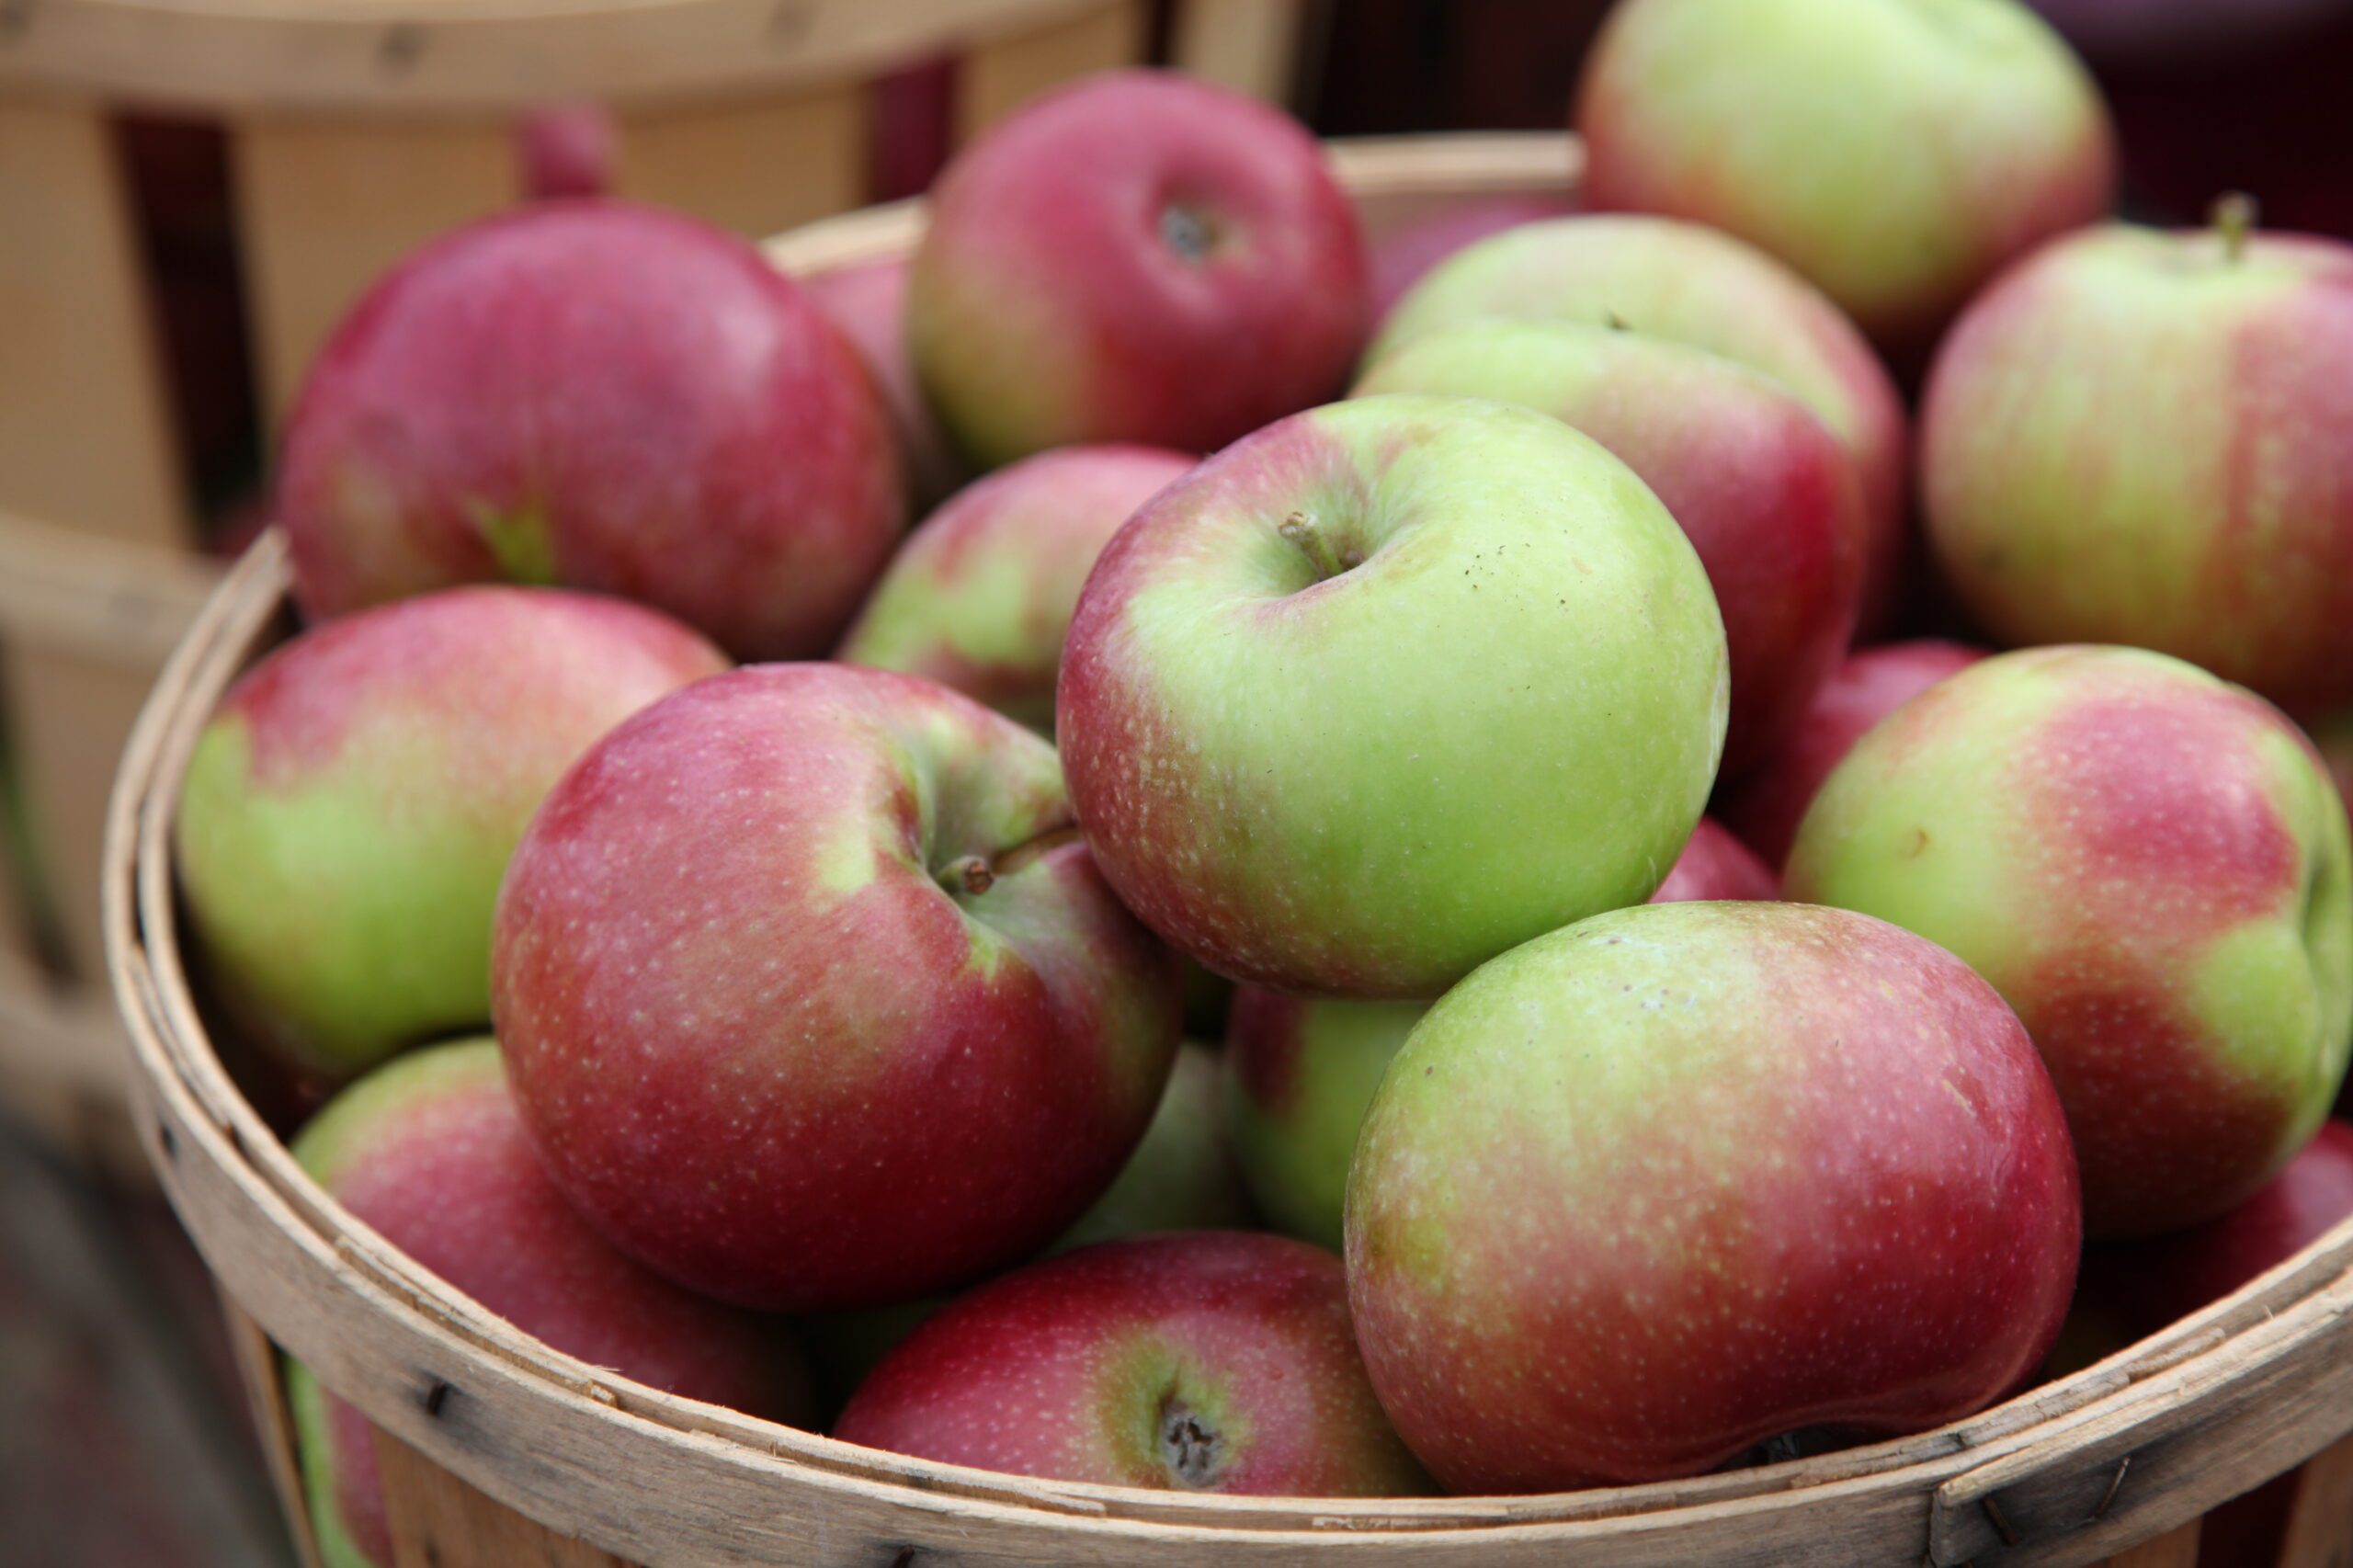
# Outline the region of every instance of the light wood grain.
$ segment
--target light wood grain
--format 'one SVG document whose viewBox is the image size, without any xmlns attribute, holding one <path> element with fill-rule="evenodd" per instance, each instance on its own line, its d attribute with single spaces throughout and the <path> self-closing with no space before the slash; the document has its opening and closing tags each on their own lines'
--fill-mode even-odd
<svg viewBox="0 0 2353 1568">
<path fill-rule="evenodd" d="M 1091 6 L 1069 21 L 981 44 L 963 59 L 958 84 L 957 118 L 959 140 L 969 140 L 1041 92 L 1089 73 L 1137 62 L 1141 57 L 1147 20 L 1146 6 L 1138 0 L 1109 0 Z"/>
<path fill-rule="evenodd" d="M 1277 104 L 1288 103 L 1305 13 L 1305 0 L 1178 0 L 1174 11 L 1170 48 L 1172 64 L 1188 73 Z"/>
<path fill-rule="evenodd" d="M 1100 9 L 1105 0 L 75 0 L 18 6 L 9 47 L 0 51 L 0 90 L 61 90 L 240 114 L 383 112 L 483 118 L 550 102 L 587 98 L 622 104 L 686 103 L 857 80 L 917 58 L 1039 31 Z"/>
<path fill-rule="evenodd" d="M 314 354 L 349 306 L 385 269 L 436 234 L 507 206 L 517 196 L 517 170 L 509 130 L 500 120 L 438 125 L 272 119 L 245 121 L 232 131 L 237 215 L 267 407 L 274 420 L 281 418 Z"/>
<path fill-rule="evenodd" d="M 270 536 L 247 557 L 174 657 L 133 738 L 113 804 L 106 892 L 115 983 L 130 1018 L 142 1093 L 178 1153 L 162 1164 L 167 1190 L 215 1271 L 271 1335 L 403 1445 L 558 1536 L 651 1568 L 1074 1562 L 1124 1568 L 1198 1561 L 1251 1568 L 1328 1562 L 1439 1568 L 1515 1568 L 1574 1561 L 1582 1568 L 1784 1568 L 1792 1562 L 2092 1564 L 2177 1529 L 2217 1502 L 2336 1441 L 2353 1426 L 2353 1224 L 2229 1298 L 2099 1365 L 1942 1430 L 1807 1460 L 1657 1485 L 1551 1496 L 1347 1501 L 1218 1498 L 1032 1481 L 878 1453 L 659 1394 L 532 1342 L 415 1267 L 312 1185 L 244 1104 L 202 1037 L 176 948 L 168 844 L 176 784 L 207 711 L 271 626 L 287 585 L 283 542 Z M 1393 168 L 1371 148 L 1336 151 L 1335 164 L 1365 195 L 1369 226 L 1457 191 L 1552 188 L 1574 165 L 1568 143 L 1557 137 L 1497 141 L 1494 156 L 1525 183 L 1481 168 L 1475 141 L 1415 150 Z M 770 247 L 784 263 L 914 238 L 919 206 L 820 227 Z M 1986 1522 L 1988 1497 L 2012 1522 L 2007 1540 Z"/>
<path fill-rule="evenodd" d="M 866 95 L 854 84 L 785 97 L 705 108 L 642 111 L 623 119 L 617 193 L 677 209 L 755 238 L 854 207 L 865 194 Z"/>
<path fill-rule="evenodd" d="M 2296 1486 L 2278 1568 L 2353 1568 L 2353 1438 L 2344 1438 L 2303 1465 Z"/>
<path fill-rule="evenodd" d="M 82 102 L 36 103 L 0 100 L 0 506 L 125 540 L 179 544 L 188 533 L 179 472 L 122 171 L 102 106 Z"/>
<path fill-rule="evenodd" d="M 396 1568 L 630 1568 L 619 1559 L 562 1536 L 490 1500 L 423 1457 L 412 1448 L 378 1431 L 375 1435 L 376 1458 L 391 1525 Z"/>
</svg>

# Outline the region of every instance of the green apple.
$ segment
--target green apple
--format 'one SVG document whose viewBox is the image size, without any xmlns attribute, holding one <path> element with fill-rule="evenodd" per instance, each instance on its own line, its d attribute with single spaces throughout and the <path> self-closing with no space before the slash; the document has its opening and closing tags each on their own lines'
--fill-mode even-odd
<svg viewBox="0 0 2353 1568">
<path fill-rule="evenodd" d="M 1389 395 L 1355 400 L 1285 419 L 1227 449 L 1157 495 L 1114 538 L 1086 585 L 1064 650 L 1056 724 L 1072 801 L 1098 866 L 1129 907 L 1190 957 L 1230 977 L 1296 992 L 1398 1000 L 1430 998 L 1495 953 L 1587 914 L 1643 900 L 1663 881 L 1700 815 L 1723 744 L 1728 687 L 1723 626 L 1698 555 L 1662 504 L 1626 466 L 1588 437 L 1528 408 L 1475 401 Z"/>
<path fill-rule="evenodd" d="M 1870 730 L 1830 775 L 1803 819 L 1786 874 L 1790 897 L 1866 911 L 1952 949 L 2000 990 L 2035 1039 L 2064 1104 L 2082 1170 L 2087 1230 L 2108 1237 L 2173 1230 L 2219 1213 L 2263 1185 L 2311 1138 L 2340 1085 L 2353 1036 L 2353 858 L 2344 810 L 2316 754 L 2294 725 L 2259 699 L 2167 656 L 2128 649 L 2061 646 L 1985 659 L 1930 687 Z"/>
<path fill-rule="evenodd" d="M 2095 83 L 2061 38 L 2018 0 L 1627 0 L 1615 10 L 1586 61 L 1575 118 L 1588 153 L 1584 192 L 1596 208 L 1661 213 L 1711 224 L 1760 245 L 1816 284 L 1885 346 L 1908 352 L 1923 348 L 1972 292 L 2008 261 L 2058 233 L 2098 220 L 2113 204 L 2116 176 L 2113 137 Z"/>
</svg>

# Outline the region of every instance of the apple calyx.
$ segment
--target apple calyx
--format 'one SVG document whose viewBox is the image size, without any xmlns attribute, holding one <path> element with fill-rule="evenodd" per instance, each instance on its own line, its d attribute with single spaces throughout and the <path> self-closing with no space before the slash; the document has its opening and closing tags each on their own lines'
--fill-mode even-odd
<svg viewBox="0 0 2353 1568">
<path fill-rule="evenodd" d="M 2218 197 L 2210 212 L 2211 222 L 2220 239 L 2224 261 L 2233 265 L 2240 260 L 2250 234 L 2258 221 L 2259 206 L 2255 198 L 2246 192 L 2232 191 Z"/>
<path fill-rule="evenodd" d="M 1199 266 L 1205 262 L 1215 246 L 1218 236 L 1216 227 L 1204 213 L 1185 206 L 1172 203 L 1162 210 L 1159 219 L 1159 230 L 1162 240 L 1180 259 L 1190 265 Z"/>
<path fill-rule="evenodd" d="M 1162 1402 L 1158 1424 L 1158 1442 L 1161 1458 L 1169 1474 L 1184 1486 L 1203 1490 L 1215 1484 L 1226 1458 L 1222 1435 L 1203 1424 L 1198 1414 L 1172 1392 Z"/>
</svg>

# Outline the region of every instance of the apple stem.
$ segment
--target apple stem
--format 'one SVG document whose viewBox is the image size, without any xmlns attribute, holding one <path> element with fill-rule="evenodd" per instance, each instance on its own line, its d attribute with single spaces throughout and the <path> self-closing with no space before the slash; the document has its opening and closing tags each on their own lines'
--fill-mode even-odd
<svg viewBox="0 0 2353 1568">
<path fill-rule="evenodd" d="M 2226 262 L 2234 263 L 2241 258 L 2251 232 L 2256 225 L 2259 206 L 2252 196 L 2245 192 L 2229 192 L 2218 198 L 2211 210 L 2211 220 L 2221 240 L 2223 257 Z"/>
<path fill-rule="evenodd" d="M 986 858 L 980 855 L 965 857 L 950 864 L 947 872 L 966 894 L 978 895 L 986 892 L 995 880 L 996 874 Z"/>
<path fill-rule="evenodd" d="M 1278 526 L 1279 534 L 1302 552 L 1317 574 L 1319 580 L 1327 580 L 1345 572 L 1348 566 L 1335 551 L 1330 540 L 1318 527 L 1313 516 L 1303 511 L 1293 511 Z"/>
</svg>

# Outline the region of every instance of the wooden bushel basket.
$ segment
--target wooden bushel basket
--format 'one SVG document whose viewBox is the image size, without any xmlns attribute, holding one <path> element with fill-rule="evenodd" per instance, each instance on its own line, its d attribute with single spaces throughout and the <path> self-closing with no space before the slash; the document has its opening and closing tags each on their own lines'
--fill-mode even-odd
<svg viewBox="0 0 2353 1568">
<path fill-rule="evenodd" d="M 2302 1464 L 2279 1563 L 2227 1568 L 2345 1568 L 2353 1545 L 2353 1223 L 2235 1294 L 2097 1366 L 1935 1432 L 1818 1457 L 1669 1483 L 1544 1496 L 1370 1501 L 1242 1499 L 1028 1480 L 878 1453 L 659 1393 L 552 1351 L 457 1294 L 354 1220 L 305 1176 L 233 1085 L 204 1034 L 182 965 L 169 850 L 176 801 L 193 743 L 225 687 L 279 626 L 289 581 L 283 545 L 273 534 L 239 564 L 172 659 L 134 733 L 112 803 L 104 890 L 112 978 L 133 1040 L 139 1134 L 230 1304 L 250 1390 L 296 1535 L 310 1547 L 275 1351 L 281 1346 L 374 1421 L 402 1568 L 980 1568 L 1066 1562 L 1117 1568 L 1199 1564 L 1422 1564 L 1433 1568 L 1784 1568 L 1792 1564 L 2064 1565 L 2100 1562 L 2191 1568 L 2203 1513 Z M 1574 175 L 1573 144 L 1550 136 L 1450 138 L 1338 146 L 1335 160 L 1375 231 L 1461 196 L 1561 192 Z M 805 271 L 901 252 L 921 230 L 919 206 L 834 219 L 773 244 L 779 265 Z"/>
</svg>

